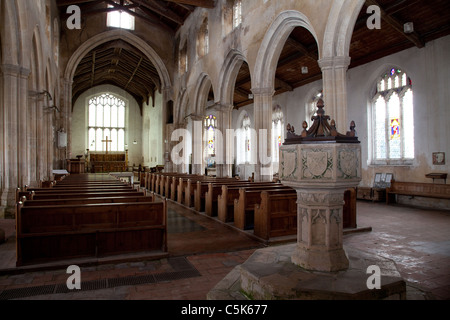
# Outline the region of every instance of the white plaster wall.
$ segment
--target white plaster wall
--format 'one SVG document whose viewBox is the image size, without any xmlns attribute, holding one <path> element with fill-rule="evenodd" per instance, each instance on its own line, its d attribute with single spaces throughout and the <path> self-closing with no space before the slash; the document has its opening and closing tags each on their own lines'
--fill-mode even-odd
<svg viewBox="0 0 450 320">
<path fill-rule="evenodd" d="M 127 104 L 126 107 L 126 119 L 125 144 L 128 144 L 129 156 L 129 165 L 137 164 L 141 163 L 142 157 L 142 144 L 143 140 L 142 131 L 142 118 L 140 114 L 139 105 L 133 97 L 124 90 L 112 85 L 102 85 L 90 89 L 86 91 L 75 101 L 73 109 L 71 131 L 72 129 L 72 152 L 70 157 L 74 157 L 77 155 L 84 155 L 89 146 L 87 134 L 88 122 L 87 101 L 91 96 L 102 93 L 107 92 L 118 95 L 119 97 L 124 99 Z M 135 138 L 138 143 L 134 146 L 133 142 Z"/>
<path fill-rule="evenodd" d="M 448 58 L 448 52 L 450 52 L 450 35 L 428 43 L 423 49 L 412 48 L 352 69 L 348 70 L 348 118 L 356 122 L 356 128 L 362 147 L 362 158 L 363 180 L 360 185 L 365 186 L 372 186 L 375 172 L 394 172 L 394 178 L 400 181 L 433 182 L 424 175 L 431 172 L 449 172 L 450 143 L 450 130 L 448 124 L 450 117 L 450 110 L 448 103 L 450 96 L 450 87 L 449 83 L 450 65 Z M 414 104 L 414 114 L 415 158 L 412 166 L 379 166 L 371 165 L 369 155 L 369 141 L 371 134 L 368 124 L 369 118 L 368 105 L 373 94 L 377 78 L 383 74 L 391 66 L 397 66 L 406 72 L 412 81 Z M 446 152 L 446 165 L 432 165 L 432 152 Z"/>
</svg>

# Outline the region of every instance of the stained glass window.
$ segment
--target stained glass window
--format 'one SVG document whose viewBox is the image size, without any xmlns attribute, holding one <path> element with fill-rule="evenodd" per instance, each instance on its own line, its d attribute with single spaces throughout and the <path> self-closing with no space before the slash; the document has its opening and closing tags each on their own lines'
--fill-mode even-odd
<svg viewBox="0 0 450 320">
<path fill-rule="evenodd" d="M 106 151 L 106 143 L 101 140 L 106 140 L 106 136 L 111 141 L 108 145 L 108 151 L 125 151 L 125 102 L 122 100 L 108 93 L 105 93 L 89 99 L 88 104 L 88 140 L 88 148 L 91 151 Z"/>
<path fill-rule="evenodd" d="M 377 84 L 377 91 L 372 104 L 372 116 L 374 133 L 373 138 L 373 157 L 374 163 L 387 164 L 398 164 L 410 162 L 414 157 L 414 126 L 413 103 L 413 95 L 411 82 L 406 73 L 397 68 L 391 68 L 385 75 L 380 78 Z"/>
<path fill-rule="evenodd" d="M 208 156 L 214 156 L 215 154 L 215 137 L 216 121 L 216 117 L 212 115 L 210 115 L 205 118 L 204 123 L 206 134 L 206 142 L 207 146 L 206 148 L 206 152 Z"/>
</svg>

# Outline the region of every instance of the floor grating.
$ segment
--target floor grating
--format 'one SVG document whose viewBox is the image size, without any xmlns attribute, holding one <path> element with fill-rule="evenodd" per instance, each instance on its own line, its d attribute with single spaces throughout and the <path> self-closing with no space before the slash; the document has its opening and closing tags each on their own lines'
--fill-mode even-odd
<svg viewBox="0 0 450 320">
<path fill-rule="evenodd" d="M 105 279 L 94 280 L 81 282 L 81 290 L 72 290 L 68 289 L 66 284 L 43 285 L 39 286 L 21 288 L 9 289 L 0 292 L 0 300 L 5 300 L 18 299 L 42 295 L 89 291 L 93 290 L 108 289 L 123 286 L 130 286 L 178 280 L 188 278 L 197 277 L 201 275 L 198 270 L 183 257 L 178 258 L 170 258 L 168 261 L 175 271 L 145 275 L 130 276 L 124 277 Z"/>
</svg>

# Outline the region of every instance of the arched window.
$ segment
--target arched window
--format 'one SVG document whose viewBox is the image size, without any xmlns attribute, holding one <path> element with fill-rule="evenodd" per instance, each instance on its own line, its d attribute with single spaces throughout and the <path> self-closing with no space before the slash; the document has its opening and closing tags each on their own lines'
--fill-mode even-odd
<svg viewBox="0 0 450 320">
<path fill-rule="evenodd" d="M 89 122 L 88 127 L 89 147 L 90 151 L 96 151 L 100 152 L 105 151 L 107 147 L 109 151 L 125 151 L 125 102 L 111 94 L 105 93 L 89 99 L 88 106 L 88 116 Z M 111 141 L 106 143 L 105 140 Z"/>
<path fill-rule="evenodd" d="M 248 115 L 249 114 L 245 114 L 242 120 L 241 126 L 238 131 L 237 138 L 237 164 L 243 164 L 247 163 L 247 164 L 251 163 L 252 144 L 251 142 L 252 138 L 251 133 L 251 121 Z"/>
<path fill-rule="evenodd" d="M 312 127 L 311 126 L 313 122 L 311 118 L 316 115 L 317 108 L 317 104 L 318 100 L 323 98 L 323 94 L 322 90 L 317 90 L 319 91 L 316 91 L 307 104 L 306 109 L 306 117 L 305 121 L 308 123 L 308 127 Z"/>
<path fill-rule="evenodd" d="M 210 115 L 205 118 L 204 123 L 205 130 L 206 144 L 206 153 L 207 157 L 211 157 L 215 156 L 216 150 L 216 141 L 215 136 L 216 124 L 217 120 L 215 116 L 214 115 Z"/>
<path fill-rule="evenodd" d="M 208 22 L 208 18 L 205 18 L 200 28 L 197 41 L 197 47 L 198 57 L 202 57 L 208 54 L 209 52 L 209 37 Z"/>
<path fill-rule="evenodd" d="M 233 9 L 233 28 L 237 28 L 242 22 L 242 2 L 241 0 L 237 0 L 234 2 Z"/>
<path fill-rule="evenodd" d="M 188 70 L 188 66 L 187 47 L 187 41 L 185 41 L 182 47 L 179 52 L 179 72 L 181 75 L 185 74 Z"/>
<path fill-rule="evenodd" d="M 281 144 L 284 142 L 284 134 L 283 125 L 284 127 L 283 113 L 280 106 L 278 105 L 274 107 L 272 115 L 272 156 L 273 172 L 276 173 L 278 172 L 279 154 Z"/>
<path fill-rule="evenodd" d="M 392 68 L 378 80 L 377 84 L 376 93 L 372 100 L 373 162 L 375 164 L 406 164 L 410 163 L 414 157 L 414 124 L 412 83 L 407 74 L 400 69 Z"/>
</svg>

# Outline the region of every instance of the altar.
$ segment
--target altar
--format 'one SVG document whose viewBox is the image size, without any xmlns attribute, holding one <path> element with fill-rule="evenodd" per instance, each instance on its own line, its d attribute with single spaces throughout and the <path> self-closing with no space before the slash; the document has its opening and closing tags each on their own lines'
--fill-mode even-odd
<svg viewBox="0 0 450 320">
<path fill-rule="evenodd" d="M 101 173 L 118 172 L 122 172 L 126 171 L 127 167 L 127 153 L 110 153 L 106 154 L 98 153 L 92 153 L 89 155 L 89 159 L 90 171 L 93 173 Z"/>
</svg>

